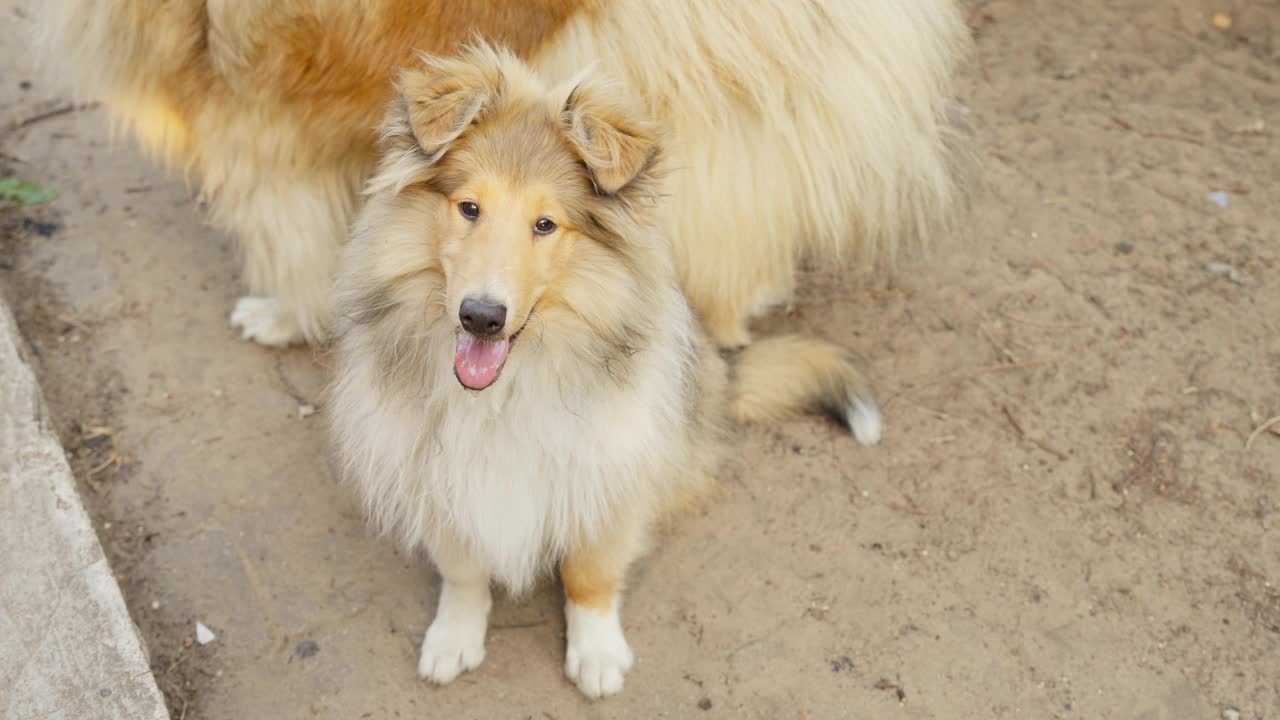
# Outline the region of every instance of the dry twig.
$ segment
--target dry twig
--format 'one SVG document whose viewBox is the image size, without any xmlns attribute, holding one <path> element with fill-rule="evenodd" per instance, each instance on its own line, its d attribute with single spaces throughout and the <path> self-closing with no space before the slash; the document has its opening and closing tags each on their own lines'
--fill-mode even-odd
<svg viewBox="0 0 1280 720">
<path fill-rule="evenodd" d="M 98 107 L 99 103 L 94 102 L 78 105 L 73 103 L 57 107 L 34 115 L 17 122 L 12 129 L 22 129 L 39 123 L 49 119 L 72 113 L 77 111 L 91 109 Z"/>
<path fill-rule="evenodd" d="M 1056 457 L 1062 461 L 1066 461 L 1069 456 L 1065 453 L 1050 445 L 1046 442 L 1037 438 L 1028 435 L 1023 427 L 1013 414 L 1007 405 L 1002 405 L 1001 409 L 1004 415 L 1021 439 L 1030 442 L 1042 450 Z"/>
<path fill-rule="evenodd" d="M 1280 424 L 1280 416 L 1276 416 L 1267 420 L 1253 430 L 1246 441 L 1244 450 L 1248 451 L 1256 438 L 1262 433 L 1270 430 L 1274 432 L 1273 428 Z"/>
<path fill-rule="evenodd" d="M 1207 142 L 1198 138 L 1183 135 L 1175 134 L 1145 131 L 1135 127 L 1133 124 L 1117 116 L 1112 115 L 1110 118 L 1116 126 L 1126 130 L 1134 132 L 1142 137 L 1152 139 L 1162 139 L 1187 143 L 1203 147 L 1207 145 Z"/>
<path fill-rule="evenodd" d="M 113 454 L 103 462 L 88 471 L 89 476 L 92 477 L 112 466 L 119 466 L 124 462 L 125 458 L 118 454 Z"/>
</svg>

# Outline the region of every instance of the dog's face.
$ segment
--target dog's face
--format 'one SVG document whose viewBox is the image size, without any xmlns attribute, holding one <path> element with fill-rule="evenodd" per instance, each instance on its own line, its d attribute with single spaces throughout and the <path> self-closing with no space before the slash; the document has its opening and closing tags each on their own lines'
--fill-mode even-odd
<svg viewBox="0 0 1280 720">
<path fill-rule="evenodd" d="M 583 200 L 566 152 L 554 152 L 541 159 L 550 166 L 562 165 L 562 181 L 557 183 L 545 172 L 533 172 L 523 178 L 503 170 L 481 143 L 475 143 L 440 161 L 459 174 L 460 186 L 444 188 L 448 207 L 437 240 L 445 283 L 446 313 L 454 318 L 457 327 L 456 376 L 465 387 L 480 390 L 495 382 L 510 350 L 579 238 L 565 205 Z M 489 136 L 475 140 L 510 140 Z"/>
<path fill-rule="evenodd" d="M 457 334 L 453 372 L 464 387 L 479 391 L 495 383 L 533 313 L 568 302 L 567 276 L 584 257 L 624 242 L 611 221 L 627 214 L 633 199 L 628 188 L 652 163 L 656 149 L 648 125 L 604 99 L 600 92 L 580 85 L 571 90 L 547 90 L 517 60 L 482 47 L 455 59 L 427 58 L 425 69 L 406 72 L 399 82 L 407 121 L 421 162 L 412 184 L 422 190 L 401 193 L 399 204 L 433 204 L 431 227 L 423 228 L 434 270 L 443 276 L 444 318 Z"/>
</svg>

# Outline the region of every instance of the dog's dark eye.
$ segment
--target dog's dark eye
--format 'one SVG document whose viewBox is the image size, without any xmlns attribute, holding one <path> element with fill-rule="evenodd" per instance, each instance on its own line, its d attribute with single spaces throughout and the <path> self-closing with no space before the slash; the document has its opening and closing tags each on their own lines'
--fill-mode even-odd
<svg viewBox="0 0 1280 720">
<path fill-rule="evenodd" d="M 462 201 L 458 206 L 460 212 L 464 218 L 473 221 L 477 219 L 480 213 L 480 208 L 476 203 L 469 201 Z"/>
<path fill-rule="evenodd" d="M 535 222 L 534 228 L 535 233 L 541 235 L 549 235 L 557 229 L 556 223 L 548 218 L 541 218 Z"/>
</svg>

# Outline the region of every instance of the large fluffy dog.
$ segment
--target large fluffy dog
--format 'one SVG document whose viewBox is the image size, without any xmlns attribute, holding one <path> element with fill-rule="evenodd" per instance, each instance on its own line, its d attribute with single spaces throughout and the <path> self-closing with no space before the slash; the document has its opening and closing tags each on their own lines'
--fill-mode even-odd
<svg viewBox="0 0 1280 720">
<path fill-rule="evenodd" d="M 593 63 L 636 95 L 669 133 L 670 197 L 663 205 L 661 224 L 675 244 L 675 263 L 684 290 L 721 346 L 745 344 L 749 316 L 790 297 L 797 259 L 812 252 L 877 262 L 940 231 L 956 194 L 948 147 L 949 78 L 969 38 L 952 0 L 250 0 L 46 0 L 45 26 L 66 69 L 159 156 L 200 179 L 214 221 L 239 237 L 251 296 L 239 300 L 231 319 L 248 337 L 270 345 L 326 335 L 330 278 L 362 185 L 374 165 L 374 129 L 391 95 L 391 77 L 418 50 L 447 54 L 474 34 L 510 47 L 548 77 L 561 81 Z"/>
<path fill-rule="evenodd" d="M 806 410 L 827 410 L 843 420 L 868 445 L 880 437 L 880 413 L 852 354 L 832 344 L 798 337 L 769 338 L 751 345 L 729 367 L 704 334 L 680 290 L 670 246 L 659 226 L 661 152 L 653 128 L 597 83 L 587 80 L 550 89 L 513 56 L 479 46 L 457 59 L 434 58 L 404 74 L 383 131 L 384 151 L 339 274 L 337 368 L 330 413 L 344 467 L 376 522 L 412 549 L 426 548 L 444 577 L 437 613 L 423 641 L 419 673 L 446 683 L 483 660 L 491 580 L 517 592 L 528 587 L 541 571 L 558 563 L 568 599 L 566 672 L 585 694 L 595 697 L 618 691 L 633 659 L 619 622 L 619 588 L 657 515 L 715 471 L 731 418 L 753 419 Z"/>
</svg>

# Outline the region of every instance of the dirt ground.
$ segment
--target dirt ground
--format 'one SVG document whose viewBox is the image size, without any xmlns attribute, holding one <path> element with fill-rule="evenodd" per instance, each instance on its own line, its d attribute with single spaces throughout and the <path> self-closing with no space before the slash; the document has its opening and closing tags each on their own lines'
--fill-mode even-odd
<svg viewBox="0 0 1280 720">
<path fill-rule="evenodd" d="M 1280 9 L 1277 0 L 993 0 L 967 3 L 978 51 L 960 86 L 973 113 L 984 172 L 965 243 L 945 243 L 938 256 L 890 281 L 865 282 L 827 269 L 809 273 L 789 327 L 836 327 L 868 356 L 880 378 L 888 425 L 883 446 L 868 451 L 825 420 L 805 419 L 744 430 L 739 460 L 705 510 L 676 524 L 635 574 L 623 620 L 639 661 L 620 697 L 589 705 L 562 676 L 561 591 L 549 583 L 529 598 L 498 601 L 484 667 L 441 690 L 415 677 L 416 647 L 433 611 L 438 580 L 425 564 L 370 535 L 352 498 L 328 469 L 322 415 L 303 417 L 325 384 L 323 358 L 307 350 L 271 351 L 240 341 L 225 319 L 241 289 L 229 239 L 207 228 L 181 179 L 163 175 L 126 143 L 111 144 L 102 113 L 92 107 L 38 118 L 67 100 L 31 66 L 26 0 L 0 0 L 0 166 L 62 192 L 52 208 L 5 210 L 0 218 L 0 283 L 38 354 L 43 383 L 95 523 L 145 638 L 175 718 L 846 718 L 1227 718 L 1280 719 L 1280 434 L 1253 431 L 1280 411 Z M 197 620 L 217 633 L 210 645 L 192 645 Z M 1206 198 L 1225 191 L 1227 208 Z"/>
</svg>

